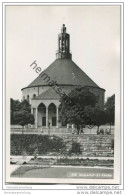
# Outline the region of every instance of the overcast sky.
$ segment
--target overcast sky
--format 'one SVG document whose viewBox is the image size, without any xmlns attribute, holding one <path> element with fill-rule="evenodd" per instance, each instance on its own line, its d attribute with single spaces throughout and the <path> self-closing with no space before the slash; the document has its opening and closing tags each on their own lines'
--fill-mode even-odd
<svg viewBox="0 0 126 195">
<path fill-rule="evenodd" d="M 37 73 L 30 68 L 30 64 L 35 60 L 40 67 L 44 70 L 56 59 L 55 54 L 58 47 L 58 33 L 60 33 L 63 22 L 67 26 L 67 31 L 70 35 L 70 49 L 72 53 L 72 60 L 100 87 L 106 89 L 105 97 L 110 96 L 116 92 L 120 85 L 120 13 L 120 6 L 6 6 L 6 61 L 7 95 L 15 99 L 21 100 L 22 94 L 20 90 L 28 85 L 37 77 Z"/>
</svg>

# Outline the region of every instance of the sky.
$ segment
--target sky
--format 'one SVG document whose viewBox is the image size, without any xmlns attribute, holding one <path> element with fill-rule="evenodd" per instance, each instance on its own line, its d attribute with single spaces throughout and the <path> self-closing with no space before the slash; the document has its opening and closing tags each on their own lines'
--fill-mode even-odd
<svg viewBox="0 0 126 195">
<path fill-rule="evenodd" d="M 46 6 L 14 6 L 6 6 L 6 84 L 7 96 L 12 98 L 21 100 L 22 96 L 21 89 L 28 86 L 38 75 L 30 66 L 35 60 L 38 65 L 43 70 L 47 68 L 56 58 L 56 51 L 58 48 L 58 33 L 60 33 L 62 24 L 66 24 L 67 31 L 70 35 L 70 48 L 72 55 L 72 59 L 95 83 L 100 87 L 105 89 L 105 99 L 110 96 L 118 92 L 120 85 L 120 6 Z"/>
</svg>

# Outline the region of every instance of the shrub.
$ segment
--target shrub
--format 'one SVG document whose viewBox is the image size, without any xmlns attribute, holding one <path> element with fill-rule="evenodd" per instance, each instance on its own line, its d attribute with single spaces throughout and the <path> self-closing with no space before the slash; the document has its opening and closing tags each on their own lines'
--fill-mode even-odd
<svg viewBox="0 0 126 195">
<path fill-rule="evenodd" d="M 34 154 L 37 149 L 37 153 L 40 154 L 45 154 L 47 152 L 58 152 L 65 147 L 65 145 L 62 138 L 56 137 L 58 136 L 53 136 L 51 137 L 47 135 L 38 135 L 18 134 L 11 134 L 11 155 L 23 155 L 24 151 L 29 155 L 34 155 Z"/>
<path fill-rule="evenodd" d="M 72 143 L 72 147 L 69 152 L 71 155 L 71 153 L 80 154 L 82 153 L 80 146 L 80 143 L 74 142 Z"/>
</svg>

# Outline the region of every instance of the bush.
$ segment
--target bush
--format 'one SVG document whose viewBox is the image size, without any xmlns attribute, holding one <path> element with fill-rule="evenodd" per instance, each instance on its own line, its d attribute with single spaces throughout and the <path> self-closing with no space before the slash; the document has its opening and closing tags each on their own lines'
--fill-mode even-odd
<svg viewBox="0 0 126 195">
<path fill-rule="evenodd" d="M 38 135 L 18 134 L 12 134 L 11 137 L 11 155 L 23 155 L 24 151 L 25 151 L 27 155 L 34 155 L 34 154 L 37 149 L 37 153 L 40 154 L 45 154 L 47 152 L 58 152 L 65 147 L 65 145 L 62 138 L 56 137 L 58 136 L 53 136 L 51 137 L 47 135 Z"/>
<path fill-rule="evenodd" d="M 70 151 L 69 150 L 70 155 L 71 153 L 80 154 L 82 153 L 80 146 L 80 143 L 74 142 L 72 143 L 72 147 Z"/>
</svg>

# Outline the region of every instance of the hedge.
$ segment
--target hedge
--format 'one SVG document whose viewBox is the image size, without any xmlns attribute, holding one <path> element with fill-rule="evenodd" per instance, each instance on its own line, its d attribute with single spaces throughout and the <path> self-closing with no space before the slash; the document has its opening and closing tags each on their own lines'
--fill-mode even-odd
<svg viewBox="0 0 126 195">
<path fill-rule="evenodd" d="M 33 134 L 31 135 L 25 134 L 11 134 L 11 155 L 24 155 L 22 154 L 31 155 L 35 155 L 35 153 L 42 154 L 44 154 L 48 152 L 58 152 L 65 147 L 65 143 L 64 143 L 62 138 L 55 136 L 41 135 L 37 135 Z"/>
</svg>

